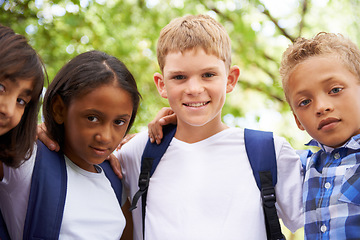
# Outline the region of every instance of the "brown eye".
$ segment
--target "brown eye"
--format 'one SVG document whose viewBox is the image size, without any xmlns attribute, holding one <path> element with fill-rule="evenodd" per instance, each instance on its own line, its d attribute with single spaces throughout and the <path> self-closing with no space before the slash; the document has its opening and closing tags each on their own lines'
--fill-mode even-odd
<svg viewBox="0 0 360 240">
<path fill-rule="evenodd" d="M 115 123 L 115 125 L 121 126 L 125 124 L 125 121 L 123 120 L 117 120 L 113 123 Z"/>
<path fill-rule="evenodd" d="M 88 116 L 87 118 L 90 122 L 94 122 L 98 121 L 98 118 L 94 116 Z"/>
<path fill-rule="evenodd" d="M 17 98 L 17 103 L 22 106 L 26 106 L 27 104 L 28 103 L 24 100 L 20 98 Z"/>
</svg>

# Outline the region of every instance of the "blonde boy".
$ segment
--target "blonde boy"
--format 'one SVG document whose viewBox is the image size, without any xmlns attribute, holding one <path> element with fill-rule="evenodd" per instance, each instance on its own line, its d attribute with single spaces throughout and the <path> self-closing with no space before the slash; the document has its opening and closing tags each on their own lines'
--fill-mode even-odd
<svg viewBox="0 0 360 240">
<path fill-rule="evenodd" d="M 173 139 L 151 178 L 147 198 L 145 225 L 145 239 L 170 239 L 174 240 L 225 239 L 266 239 L 266 233 L 261 198 L 245 150 L 243 129 L 227 127 L 221 120 L 221 110 L 225 102 L 226 94 L 231 92 L 236 85 L 240 72 L 238 66 L 231 66 L 231 50 L 230 39 L 223 26 L 210 17 L 202 15 L 194 16 L 190 15 L 172 20 L 161 32 L 157 49 L 158 62 L 162 73 L 154 73 L 154 80 L 160 95 L 168 100 L 171 107 L 177 115 L 177 130 Z M 289 229 L 293 231 L 303 226 L 301 190 L 302 179 L 300 175 L 301 165 L 299 158 L 291 147 L 283 138 L 274 137 L 278 168 L 278 181 L 276 188 L 278 214 Z M 142 154 L 148 138 L 147 132 L 142 132 L 136 136 L 117 153 L 123 167 L 124 183 L 131 197 L 138 191 L 138 180 Z M 134 230 L 134 239 L 142 240 L 142 226 L 141 205 L 139 200 L 137 209 L 133 210 Z"/>
<path fill-rule="evenodd" d="M 280 70 L 282 78 L 284 91 L 288 102 L 292 110 L 299 129 L 306 130 L 313 139 L 308 145 L 320 146 L 320 150 L 306 159 L 306 170 L 304 187 L 305 239 L 360 239 L 360 233 L 360 134 L 360 52 L 357 46 L 348 39 L 339 34 L 320 33 L 311 39 L 300 38 L 284 52 Z"/>
</svg>

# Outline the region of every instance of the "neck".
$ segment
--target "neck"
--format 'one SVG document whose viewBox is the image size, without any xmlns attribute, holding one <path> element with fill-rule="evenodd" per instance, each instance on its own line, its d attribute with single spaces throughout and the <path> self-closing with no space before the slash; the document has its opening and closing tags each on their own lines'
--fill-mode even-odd
<svg viewBox="0 0 360 240">
<path fill-rule="evenodd" d="M 175 136 L 178 140 L 189 143 L 193 143 L 201 141 L 210 137 L 228 128 L 228 126 L 223 123 L 221 121 L 217 123 L 208 123 L 202 126 L 195 126 L 189 125 L 185 123 L 179 123 L 178 121 L 177 130 Z"/>
</svg>

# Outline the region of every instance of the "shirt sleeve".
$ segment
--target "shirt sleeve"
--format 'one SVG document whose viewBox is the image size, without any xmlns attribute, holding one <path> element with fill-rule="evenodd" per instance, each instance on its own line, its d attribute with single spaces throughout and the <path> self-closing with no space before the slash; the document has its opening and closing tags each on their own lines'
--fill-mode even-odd
<svg viewBox="0 0 360 240">
<path fill-rule="evenodd" d="M 139 133 L 134 137 L 119 150 L 115 151 L 114 154 L 120 162 L 122 170 L 123 178 L 123 182 L 127 196 L 131 198 L 133 194 L 137 189 L 138 179 L 140 171 L 142 153 L 145 147 L 146 143 L 148 139 L 147 130 Z"/>
<path fill-rule="evenodd" d="M 294 233 L 298 229 L 304 226 L 303 206 L 302 197 L 302 189 L 303 183 L 302 166 L 299 155 L 296 152 L 284 138 L 279 137 L 275 137 L 275 147 L 277 159 L 277 166 L 278 176 L 277 183 L 275 187 L 278 214 L 287 228 Z"/>
</svg>

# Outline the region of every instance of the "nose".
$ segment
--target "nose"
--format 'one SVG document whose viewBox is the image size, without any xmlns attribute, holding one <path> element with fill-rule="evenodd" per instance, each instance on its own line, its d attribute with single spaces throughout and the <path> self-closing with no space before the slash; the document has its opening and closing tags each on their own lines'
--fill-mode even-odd
<svg viewBox="0 0 360 240">
<path fill-rule="evenodd" d="M 14 100 L 13 98 L 7 97 L 5 97 L 0 99 L 0 116 L 3 118 L 9 118 L 13 116 L 15 112 L 16 106 L 16 99 Z"/>
<path fill-rule="evenodd" d="M 100 128 L 98 130 L 96 135 L 95 136 L 95 140 L 102 144 L 107 144 L 111 142 L 112 136 L 112 132 L 111 125 L 110 127 L 107 123 L 106 125 L 104 125 Z"/>
<path fill-rule="evenodd" d="M 319 116 L 321 116 L 329 112 L 333 111 L 333 107 L 330 101 L 328 101 L 324 99 L 320 100 L 319 98 L 317 101 L 316 115 Z"/>
<path fill-rule="evenodd" d="M 185 93 L 191 95 L 196 95 L 200 94 L 205 91 L 203 90 L 205 89 L 203 84 L 203 80 L 201 78 L 197 77 L 193 77 L 188 79 L 186 88 Z"/>
</svg>

